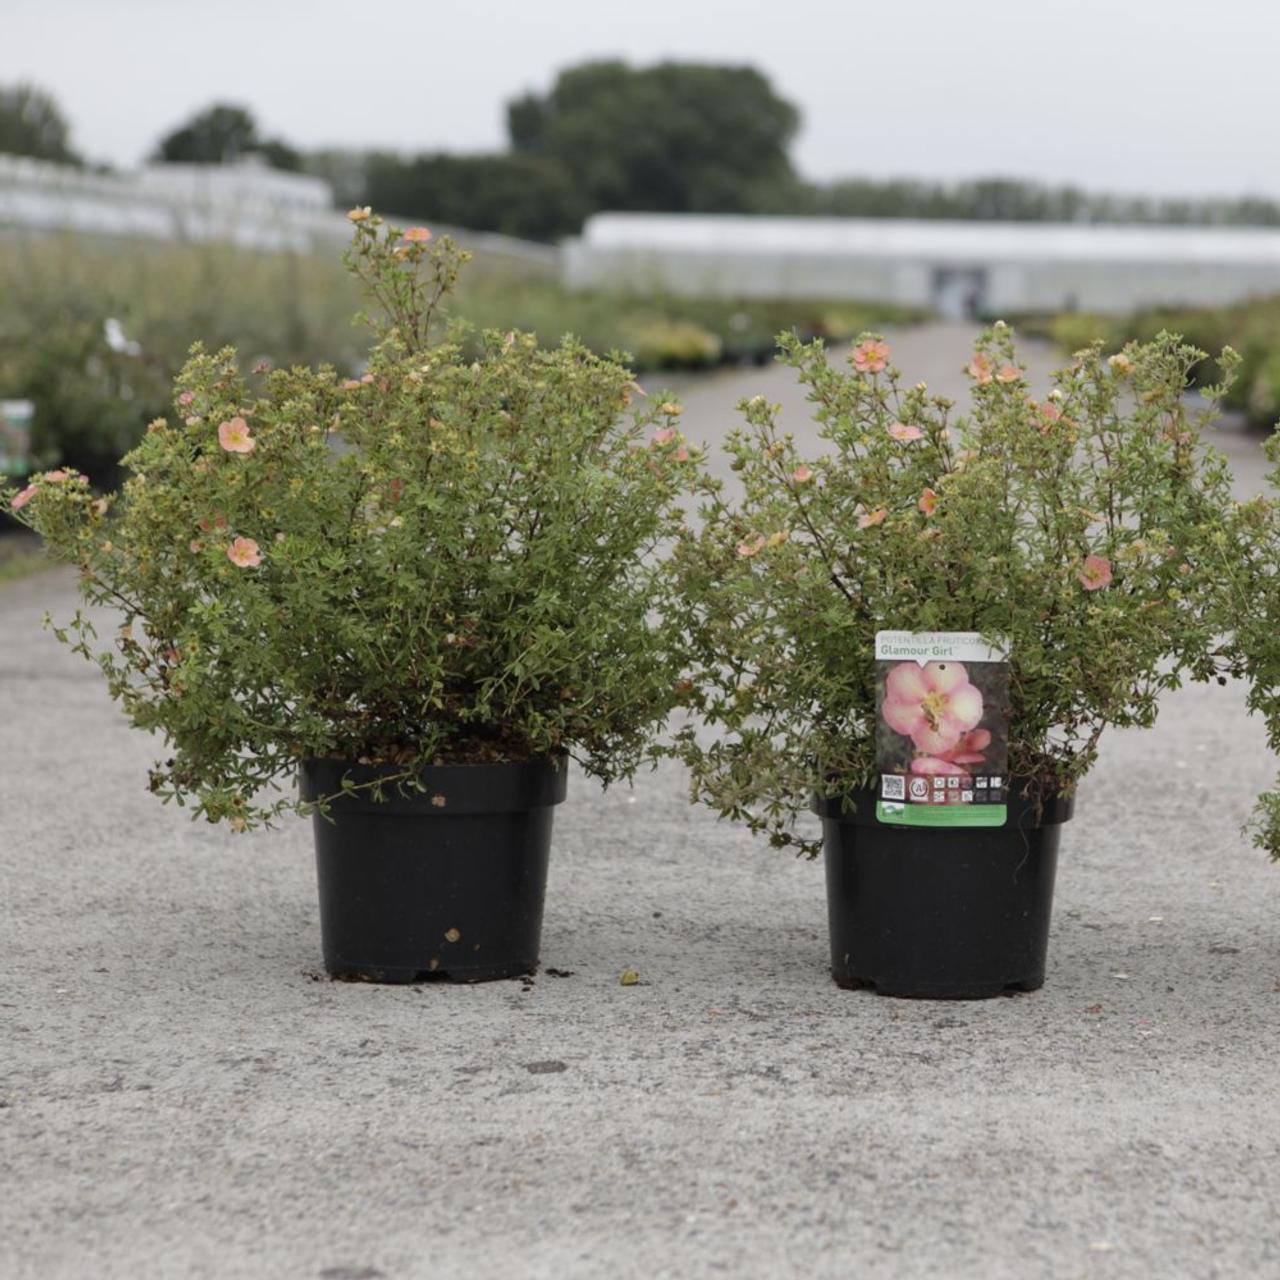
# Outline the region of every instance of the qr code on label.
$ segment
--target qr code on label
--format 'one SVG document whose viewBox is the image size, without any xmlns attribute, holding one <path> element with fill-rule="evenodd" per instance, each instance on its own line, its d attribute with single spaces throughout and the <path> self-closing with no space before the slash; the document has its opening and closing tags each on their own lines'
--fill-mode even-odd
<svg viewBox="0 0 1280 1280">
<path fill-rule="evenodd" d="M 887 800 L 905 800 L 905 778 L 900 775 L 882 775 L 882 797 Z"/>
</svg>

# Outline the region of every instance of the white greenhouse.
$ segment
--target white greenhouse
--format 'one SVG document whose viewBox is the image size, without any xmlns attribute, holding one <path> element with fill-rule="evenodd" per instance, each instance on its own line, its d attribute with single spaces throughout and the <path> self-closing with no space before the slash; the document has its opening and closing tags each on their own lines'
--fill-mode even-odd
<svg viewBox="0 0 1280 1280">
<path fill-rule="evenodd" d="M 1119 312 L 1156 304 L 1221 305 L 1280 291 L 1280 229 L 937 221 L 926 220 L 605 213 L 588 219 L 581 236 L 563 245 L 562 275 L 569 288 L 619 288 L 686 295 L 770 299 L 868 300 L 928 308 L 948 317 L 967 318 L 1077 310 Z"/>
</svg>

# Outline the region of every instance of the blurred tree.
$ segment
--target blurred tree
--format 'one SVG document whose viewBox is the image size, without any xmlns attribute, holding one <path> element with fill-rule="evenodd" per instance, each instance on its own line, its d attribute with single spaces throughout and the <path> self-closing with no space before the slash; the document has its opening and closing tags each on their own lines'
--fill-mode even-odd
<svg viewBox="0 0 1280 1280">
<path fill-rule="evenodd" d="M 578 227 L 589 209 L 576 191 L 570 175 L 554 160 L 534 155 L 465 155 L 438 153 L 404 159 L 384 152 L 368 157 L 363 201 L 390 214 L 547 241 Z"/>
<path fill-rule="evenodd" d="M 186 123 L 164 137 L 157 146 L 154 159 L 167 163 L 230 164 L 251 152 L 261 154 L 271 167 L 295 172 L 302 167 L 301 155 L 281 140 L 261 138 L 254 116 L 245 108 L 229 104 L 216 104 L 194 116 Z"/>
<path fill-rule="evenodd" d="M 334 148 L 307 153 L 303 159 L 303 167 L 306 172 L 327 182 L 332 189 L 335 206 L 347 210 L 353 206 L 368 203 L 367 188 L 369 167 L 374 155 L 362 150 Z"/>
<path fill-rule="evenodd" d="M 69 127 L 54 99 L 44 91 L 29 84 L 19 84 L 0 88 L 0 153 L 28 156 L 55 162 L 79 164 L 81 159 L 69 147 Z"/>
<path fill-rule="evenodd" d="M 515 154 L 557 161 L 569 176 L 586 210 L 747 211 L 772 203 L 769 193 L 794 182 L 788 148 L 800 122 L 796 108 L 775 94 L 768 80 L 754 68 L 668 62 L 636 69 L 618 60 L 586 63 L 562 72 L 547 96 L 527 95 L 508 105 L 508 130 Z"/>
</svg>

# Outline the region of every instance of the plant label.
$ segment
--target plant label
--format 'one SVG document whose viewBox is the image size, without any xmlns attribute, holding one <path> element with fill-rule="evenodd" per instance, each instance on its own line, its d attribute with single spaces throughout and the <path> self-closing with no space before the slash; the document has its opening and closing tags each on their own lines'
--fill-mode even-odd
<svg viewBox="0 0 1280 1280">
<path fill-rule="evenodd" d="M 1006 778 L 1008 771 L 1009 675 L 1008 647 L 974 632 L 927 632 L 881 631 L 876 634 L 876 740 L 878 781 L 877 818 L 883 823 L 936 827 L 1001 827 L 1007 820 Z"/>
</svg>

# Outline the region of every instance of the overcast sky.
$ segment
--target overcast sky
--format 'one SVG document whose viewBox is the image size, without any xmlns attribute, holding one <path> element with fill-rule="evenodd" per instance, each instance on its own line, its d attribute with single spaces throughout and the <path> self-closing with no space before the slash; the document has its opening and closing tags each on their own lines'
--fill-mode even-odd
<svg viewBox="0 0 1280 1280">
<path fill-rule="evenodd" d="M 502 148 L 505 103 L 523 90 L 548 88 L 558 68 L 592 57 L 621 57 L 640 63 L 666 58 L 754 64 L 803 112 L 795 159 L 803 175 L 821 179 L 851 174 L 948 178 L 997 174 L 1073 182 L 1099 191 L 1280 195 L 1280 0 L 985 0 L 828 0 L 764 4 L 749 0 L 493 0 L 483 4 L 421 0 L 0 0 L 0 83 L 29 79 L 52 91 L 73 123 L 73 144 L 89 157 L 127 166 L 140 160 L 163 132 L 216 99 L 249 105 L 264 129 L 300 147 L 376 145 L 405 150 Z"/>
</svg>

